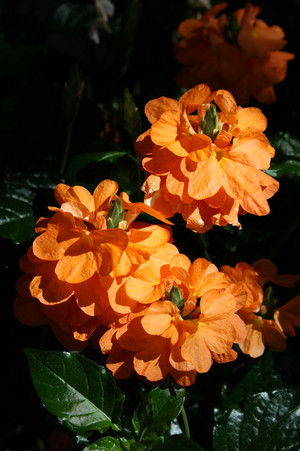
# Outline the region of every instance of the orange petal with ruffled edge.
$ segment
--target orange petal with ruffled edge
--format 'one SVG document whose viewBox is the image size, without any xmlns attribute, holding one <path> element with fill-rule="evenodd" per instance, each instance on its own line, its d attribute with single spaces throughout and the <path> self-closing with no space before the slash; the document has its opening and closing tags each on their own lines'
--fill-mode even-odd
<svg viewBox="0 0 300 451">
<path fill-rule="evenodd" d="M 183 113 L 185 110 L 188 115 L 190 114 L 198 108 L 198 106 L 204 103 L 207 103 L 207 99 L 211 96 L 211 91 L 209 87 L 205 84 L 201 84 L 191 89 L 181 96 L 179 103 L 180 108 Z"/>
<path fill-rule="evenodd" d="M 237 105 L 235 100 L 233 96 L 229 91 L 223 90 L 222 89 L 217 91 L 215 96 L 214 99 L 215 103 L 218 105 L 225 117 L 229 125 L 235 125 L 237 122 Z"/>
<path fill-rule="evenodd" d="M 137 353 L 134 358 L 134 369 L 138 374 L 147 378 L 147 380 L 154 381 L 158 381 L 164 379 L 168 375 L 170 367 L 169 359 L 170 347 L 168 340 L 160 337 L 152 337 L 152 346 L 145 349 Z"/>
<path fill-rule="evenodd" d="M 103 314 L 107 309 L 109 305 L 107 292 L 100 283 L 99 276 L 96 272 L 91 278 L 84 282 L 77 284 L 73 285 L 74 289 L 74 295 L 77 303 L 80 309 L 86 314 L 92 316 L 97 316 Z"/>
<path fill-rule="evenodd" d="M 160 119 L 161 116 L 164 112 L 169 110 L 180 111 L 179 104 L 175 99 L 169 98 L 162 96 L 162 97 L 152 100 L 151 100 L 146 104 L 145 109 L 145 113 L 150 123 L 153 124 Z"/>
<path fill-rule="evenodd" d="M 49 221 L 47 230 L 35 239 L 32 246 L 32 250 L 35 256 L 43 260 L 59 260 L 68 248 L 82 238 L 82 232 L 75 230 L 75 223 L 74 219 L 70 213 L 57 212 Z"/>
<path fill-rule="evenodd" d="M 238 122 L 236 126 L 232 128 L 232 132 L 235 136 L 237 129 L 237 131 L 246 129 L 248 127 L 253 127 L 257 128 L 260 132 L 264 132 L 267 126 L 267 118 L 263 114 L 259 108 L 250 107 L 248 108 L 242 108 L 237 111 L 237 116 Z"/>
<path fill-rule="evenodd" d="M 190 289 L 190 271 L 191 263 L 187 256 L 186 256 L 182 254 L 178 254 L 173 257 L 170 263 L 170 269 L 173 274 L 184 284 L 186 288 Z"/>
<path fill-rule="evenodd" d="M 198 330 L 196 333 L 187 338 L 187 339 L 181 347 L 181 351 L 183 359 L 191 362 L 197 372 L 202 373 L 207 372 L 210 368 L 213 362 L 211 356 L 211 354 L 201 333 Z"/>
<path fill-rule="evenodd" d="M 118 190 L 118 184 L 114 181 L 107 179 L 99 184 L 95 189 L 93 193 L 94 202 L 96 211 L 104 211 L 108 212 L 111 208 L 110 203 L 112 200 L 116 200 L 117 197 L 116 194 Z"/>
<path fill-rule="evenodd" d="M 236 303 L 234 298 L 231 293 L 222 293 L 217 289 L 212 289 L 203 294 L 201 299 L 200 304 L 201 313 L 205 316 L 199 321 L 213 321 L 222 320 L 230 317 L 235 311 L 236 307 Z"/>
</svg>

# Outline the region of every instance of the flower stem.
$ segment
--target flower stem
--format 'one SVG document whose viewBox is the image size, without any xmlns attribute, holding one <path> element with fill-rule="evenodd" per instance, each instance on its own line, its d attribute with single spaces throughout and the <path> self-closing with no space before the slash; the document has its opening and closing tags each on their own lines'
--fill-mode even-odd
<svg viewBox="0 0 300 451">
<path fill-rule="evenodd" d="M 188 420 L 184 407 L 182 407 L 181 414 L 184 427 L 185 433 L 188 438 L 190 438 L 190 432 Z"/>
<path fill-rule="evenodd" d="M 64 174 L 67 160 L 70 147 L 72 133 L 73 125 L 73 121 L 68 123 L 68 128 L 66 142 L 64 154 L 62 163 L 60 171 L 61 176 L 62 175 Z"/>
</svg>

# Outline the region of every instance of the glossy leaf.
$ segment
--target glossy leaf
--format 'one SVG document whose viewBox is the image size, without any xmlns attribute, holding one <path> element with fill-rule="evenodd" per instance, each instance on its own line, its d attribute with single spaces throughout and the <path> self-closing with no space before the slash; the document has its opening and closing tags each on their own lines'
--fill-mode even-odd
<svg viewBox="0 0 300 451">
<path fill-rule="evenodd" d="M 185 398 L 185 389 L 176 389 L 171 385 L 165 388 L 159 386 L 149 392 L 144 398 L 138 409 L 137 409 L 133 420 L 136 433 L 141 437 L 151 440 L 155 439 L 169 428 L 171 422 L 180 414 Z"/>
<path fill-rule="evenodd" d="M 67 352 L 45 351 L 26 349 L 25 352 L 29 362 L 33 383 L 41 400 L 49 412 L 57 417 L 60 423 L 67 427 L 77 434 L 81 434 L 87 431 L 96 430 L 102 433 L 111 428 L 120 431 L 119 422 L 124 396 L 116 386 L 114 379 L 105 369 L 86 358 L 77 354 L 72 354 Z"/>
<path fill-rule="evenodd" d="M 21 244 L 30 240 L 36 236 L 35 229 L 35 225 L 37 218 L 34 214 L 32 207 L 33 202 L 36 198 L 38 189 L 54 189 L 59 180 L 55 175 L 52 176 L 41 173 L 34 173 L 32 174 L 25 174 L 21 175 L 17 174 L 6 177 L 0 187 L 0 236 L 7 238 L 17 244 Z"/>
<path fill-rule="evenodd" d="M 98 440 L 92 444 L 86 447 L 85 447 L 83 451 L 123 451 L 123 449 L 121 446 L 120 442 L 117 438 L 113 437 L 105 437 Z"/>
<path fill-rule="evenodd" d="M 122 156 L 126 155 L 126 151 L 108 151 L 108 152 L 81 154 L 77 155 L 72 161 L 68 167 L 66 174 L 66 177 L 70 185 L 75 185 L 77 182 L 77 175 L 79 171 L 91 163 L 99 162 L 104 161 L 111 163 L 115 163 Z"/>
<path fill-rule="evenodd" d="M 185 451 L 203 451 L 201 447 L 195 442 L 190 439 L 184 435 L 175 435 L 170 437 L 160 437 L 155 442 L 153 446 L 152 451 L 172 451 L 176 450 Z"/>
<path fill-rule="evenodd" d="M 264 172 L 273 177 L 279 178 L 291 173 L 295 173 L 298 176 L 300 176 L 300 161 L 288 160 L 284 162 L 279 164 L 273 163 L 271 163 L 270 168 Z"/>
<path fill-rule="evenodd" d="M 277 153 L 276 156 L 278 156 L 278 152 L 288 157 L 296 157 L 300 158 L 300 142 L 298 138 L 294 137 L 288 132 L 280 132 L 271 136 L 269 140 L 271 145 L 275 148 Z"/>
<path fill-rule="evenodd" d="M 256 361 L 254 365 L 245 375 L 229 396 L 232 403 L 238 403 L 251 396 L 260 392 L 271 391 L 278 389 L 289 388 L 282 380 L 280 374 L 275 371 L 274 364 L 271 351 L 268 351 Z"/>
<path fill-rule="evenodd" d="M 242 411 L 237 405 L 233 405 L 224 415 L 214 429 L 214 450 L 219 451 L 244 451 L 248 450 L 263 451 L 276 451 L 295 450 L 299 449 L 300 443 L 300 390 L 292 389 L 284 389 L 271 392 L 265 392 L 257 394 L 245 400 Z"/>
</svg>

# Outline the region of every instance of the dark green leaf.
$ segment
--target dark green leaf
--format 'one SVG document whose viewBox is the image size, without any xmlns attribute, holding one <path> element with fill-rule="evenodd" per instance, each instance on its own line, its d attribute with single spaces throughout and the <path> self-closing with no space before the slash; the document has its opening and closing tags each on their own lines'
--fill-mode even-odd
<svg viewBox="0 0 300 451">
<path fill-rule="evenodd" d="M 70 185 L 75 185 L 77 182 L 76 174 L 77 175 L 79 171 L 91 163 L 105 161 L 110 163 L 114 163 L 121 157 L 127 154 L 125 151 L 111 151 L 107 152 L 82 154 L 78 155 L 73 159 L 68 168 L 66 173 L 66 177 Z"/>
<path fill-rule="evenodd" d="M 6 177 L 0 187 L 0 235 L 11 240 L 17 244 L 25 243 L 36 236 L 35 229 L 35 224 L 37 219 L 32 210 L 32 206 L 37 194 L 37 189 L 54 189 L 59 180 L 55 175 L 51 176 L 43 173 L 31 174 L 17 174 Z"/>
<path fill-rule="evenodd" d="M 154 442 L 153 446 L 152 451 L 172 451 L 176 450 L 187 451 L 191 450 L 199 451 L 203 451 L 201 447 L 196 443 L 184 435 L 175 435 L 170 437 L 158 437 L 160 438 Z"/>
<path fill-rule="evenodd" d="M 275 134 L 270 137 L 270 143 L 276 150 L 275 157 L 271 164 L 269 169 L 265 171 L 270 176 L 279 178 L 291 173 L 294 173 L 298 176 L 300 176 L 300 140 L 296 137 L 291 136 L 289 132 L 280 132 Z"/>
<path fill-rule="evenodd" d="M 85 447 L 83 451 L 123 451 L 123 449 L 120 444 L 120 442 L 117 438 L 111 437 L 105 437 L 98 440 L 92 444 L 86 447 Z"/>
<path fill-rule="evenodd" d="M 140 406 L 137 410 L 137 414 L 140 425 L 139 432 L 139 437 L 143 436 L 146 439 L 152 440 L 155 439 L 169 428 L 171 421 L 177 417 L 181 411 L 184 402 L 185 394 L 185 389 L 176 389 L 171 385 L 165 388 L 159 386 L 149 392 L 144 398 Z M 137 429 L 137 423 L 135 420 L 135 426 Z"/>
<path fill-rule="evenodd" d="M 263 451 L 275 451 L 298 450 L 300 445 L 300 390 L 290 389 L 284 389 L 271 392 L 263 392 L 246 399 L 243 405 L 243 412 L 238 406 L 234 405 L 227 411 L 216 426 L 214 432 L 214 449 L 217 451 L 244 451 L 248 450 Z"/>
<path fill-rule="evenodd" d="M 141 127 L 141 119 L 139 111 L 135 104 L 135 103 L 128 89 L 125 87 L 124 94 L 123 116 L 124 126 L 125 128 L 132 139 L 134 143 L 138 137 L 141 133 L 142 128 Z"/>
<path fill-rule="evenodd" d="M 32 191 L 23 189 L 25 190 L 13 193 L 0 193 L 0 235 L 3 237 L 8 238 L 15 243 L 18 244 L 26 242 L 32 239 L 36 235 L 34 231 L 36 219 L 34 216 L 32 209 L 32 199 L 33 201 Z"/>
<path fill-rule="evenodd" d="M 120 431 L 119 422 L 124 396 L 116 386 L 115 382 L 111 375 L 102 367 L 82 356 L 66 352 L 42 351 L 27 349 L 25 351 L 29 362 L 33 383 L 41 400 L 49 412 L 57 417 L 60 422 L 77 434 L 81 434 L 87 431 L 96 430 L 102 433 L 111 428 Z"/>
<path fill-rule="evenodd" d="M 300 158 L 300 142 L 298 138 L 291 136 L 289 132 L 280 132 L 271 136 L 269 140 L 270 144 L 276 149 L 276 157 L 278 153 L 284 155 L 290 159 L 293 157 Z"/>
<path fill-rule="evenodd" d="M 280 374 L 275 371 L 272 355 L 272 351 L 267 351 L 264 355 L 257 360 L 252 368 L 247 373 L 229 396 L 232 403 L 238 403 L 251 396 L 260 392 L 271 391 L 288 387 L 281 379 Z"/>
<path fill-rule="evenodd" d="M 264 172 L 272 177 L 274 177 L 279 178 L 291 173 L 295 173 L 298 176 L 300 176 L 300 161 L 288 160 L 284 162 L 279 164 L 273 163 L 271 163 L 270 168 Z"/>
</svg>

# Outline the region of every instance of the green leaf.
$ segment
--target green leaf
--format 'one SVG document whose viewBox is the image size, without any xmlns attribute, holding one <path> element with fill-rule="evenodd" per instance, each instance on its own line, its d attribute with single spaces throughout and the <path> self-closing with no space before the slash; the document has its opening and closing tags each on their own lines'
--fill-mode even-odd
<svg viewBox="0 0 300 451">
<path fill-rule="evenodd" d="M 244 451 L 248 450 L 263 451 L 275 451 L 298 450 L 300 445 L 300 390 L 292 389 L 284 389 L 271 392 L 265 392 L 257 394 L 245 400 L 243 404 L 243 412 L 238 406 L 233 405 L 224 415 L 214 429 L 214 450 L 219 451 Z"/>
<path fill-rule="evenodd" d="M 196 443 L 184 435 L 175 435 L 170 437 L 159 437 L 159 439 L 154 442 L 153 446 L 152 451 L 172 451 L 176 450 L 185 451 L 193 450 L 198 451 L 203 451 L 201 447 Z"/>
<path fill-rule="evenodd" d="M 123 151 L 108 151 L 108 152 L 80 154 L 75 157 L 70 164 L 68 168 L 66 173 L 66 177 L 71 186 L 77 184 L 77 175 L 79 171 L 91 163 L 99 162 L 104 161 L 111 163 L 115 163 L 119 158 L 127 154 L 127 152 Z"/>
<path fill-rule="evenodd" d="M 127 131 L 131 138 L 134 143 L 138 137 L 141 133 L 142 129 L 141 123 L 141 119 L 139 111 L 135 104 L 135 103 L 128 89 L 125 87 L 124 94 L 123 117 L 124 127 Z"/>
<path fill-rule="evenodd" d="M 139 438 L 144 437 L 142 438 L 151 440 L 155 439 L 169 428 L 171 422 L 180 414 L 185 398 L 185 389 L 175 389 L 172 384 L 169 387 L 163 384 L 150 391 L 144 398 L 137 410 L 137 418 L 135 416 L 134 425 L 136 430 L 138 430 Z M 138 428 L 137 419 L 138 417 L 140 428 Z"/>
<path fill-rule="evenodd" d="M 61 423 L 77 434 L 81 434 L 91 430 L 96 430 L 102 433 L 111 428 L 120 431 L 119 420 L 125 395 L 117 388 L 114 380 L 104 367 L 99 366 L 83 356 L 66 352 L 44 351 L 25 349 L 29 364 L 33 383 L 42 402 L 50 413 L 56 416 Z"/>
<path fill-rule="evenodd" d="M 293 157 L 300 158 L 300 142 L 298 138 L 291 136 L 289 132 L 280 132 L 271 136 L 269 140 L 270 144 L 276 149 L 276 157 L 278 153 L 289 157 Z"/>
<path fill-rule="evenodd" d="M 286 175 L 291 173 L 295 173 L 298 176 L 300 176 L 300 162 L 292 160 L 288 160 L 283 163 L 278 164 L 274 163 L 272 163 L 271 162 L 270 169 L 264 171 L 264 172 L 272 177 L 280 178 Z"/>
<path fill-rule="evenodd" d="M 37 218 L 34 214 L 32 208 L 33 201 L 36 199 L 38 189 L 54 189 L 59 180 L 55 174 L 51 174 L 36 173 L 31 174 L 18 174 L 10 175 L 5 178 L 0 186 L 0 235 L 5 238 L 9 239 L 16 244 L 22 244 L 32 239 L 36 236 L 35 229 L 35 225 Z"/>
<path fill-rule="evenodd" d="M 291 173 L 294 173 L 298 176 L 300 176 L 300 140 L 296 137 L 291 136 L 289 132 L 280 132 L 275 134 L 270 137 L 270 143 L 276 150 L 276 154 L 274 159 L 270 166 L 270 169 L 264 171 L 270 176 L 279 178 Z"/>
<path fill-rule="evenodd" d="M 92 444 L 86 447 L 85 447 L 83 451 L 123 451 L 123 449 L 121 446 L 120 442 L 117 438 L 113 437 L 105 437 L 98 440 Z"/>
<path fill-rule="evenodd" d="M 238 403 L 251 396 L 260 392 L 271 391 L 278 389 L 289 388 L 281 379 L 280 374 L 275 371 L 271 350 L 265 352 L 263 356 L 257 359 L 254 366 L 246 374 L 229 396 L 232 403 Z"/>
<path fill-rule="evenodd" d="M 36 234 L 34 229 L 36 220 L 32 210 L 32 202 L 34 197 L 31 191 L 25 189 L 21 191 L 13 193 L 0 193 L 0 235 L 5 238 L 8 238 L 16 244 L 24 243 L 32 239 Z"/>
</svg>

